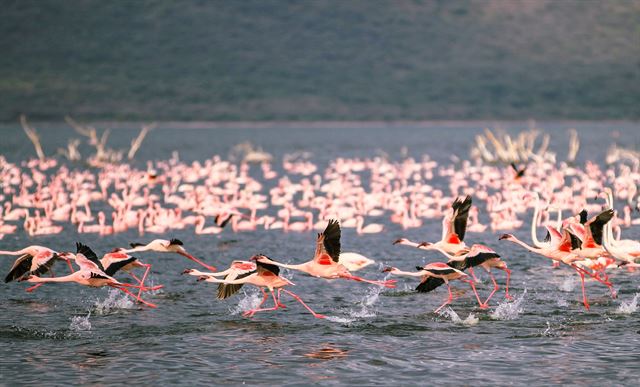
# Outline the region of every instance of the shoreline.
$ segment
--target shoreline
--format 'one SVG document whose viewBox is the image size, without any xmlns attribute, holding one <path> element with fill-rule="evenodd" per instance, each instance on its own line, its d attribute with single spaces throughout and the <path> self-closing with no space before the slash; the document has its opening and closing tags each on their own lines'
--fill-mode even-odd
<svg viewBox="0 0 640 387">
<path fill-rule="evenodd" d="M 530 119 L 528 120 L 449 120 L 397 121 L 110 121 L 106 120 L 92 121 L 80 121 L 81 123 L 94 126 L 107 127 L 114 129 L 137 129 L 144 125 L 152 122 L 156 124 L 156 128 L 167 129 L 271 129 L 280 128 L 303 129 L 340 129 L 363 128 L 419 128 L 471 126 L 486 127 L 491 129 L 506 126 L 523 126 L 532 127 L 537 126 L 544 130 L 545 124 L 580 125 L 589 123 L 601 125 L 610 124 L 639 124 L 640 120 L 625 119 L 621 120 L 574 120 L 552 119 L 538 120 Z M 56 121 L 28 121 L 32 126 L 49 126 L 68 125 L 64 120 Z M 11 127 L 20 126 L 19 121 L 13 122 L 0 122 L 0 127 Z"/>
</svg>

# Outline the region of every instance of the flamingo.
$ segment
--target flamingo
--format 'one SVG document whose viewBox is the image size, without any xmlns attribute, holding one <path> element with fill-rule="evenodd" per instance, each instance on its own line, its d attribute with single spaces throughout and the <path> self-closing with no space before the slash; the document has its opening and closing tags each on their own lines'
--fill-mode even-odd
<svg viewBox="0 0 640 387">
<path fill-rule="evenodd" d="M 365 226 L 364 225 L 364 217 L 359 214 L 356 218 L 356 231 L 358 235 L 367 234 L 373 234 L 382 232 L 384 229 L 384 225 L 376 223 L 371 223 Z"/>
<path fill-rule="evenodd" d="M 5 278 L 5 283 L 7 283 L 31 274 L 40 275 L 44 274 L 50 271 L 56 260 L 63 260 L 67 262 L 71 272 L 75 272 L 70 262 L 67 258 L 60 256 L 58 252 L 46 247 L 36 245 L 32 245 L 16 251 L 0 251 L 0 255 L 21 255 L 14 263 L 8 274 Z M 42 285 L 38 285 L 25 289 L 30 293 Z"/>
<path fill-rule="evenodd" d="M 135 252 L 152 251 L 164 253 L 175 253 L 183 256 L 191 260 L 212 271 L 216 271 L 215 267 L 206 264 L 188 253 L 183 246 L 183 242 L 177 239 L 166 240 L 160 239 L 155 239 L 145 245 L 138 243 L 131 243 L 131 249 L 124 250 L 121 252 L 129 254 Z"/>
<path fill-rule="evenodd" d="M 264 256 L 258 256 L 258 262 L 264 263 L 304 272 L 312 276 L 327 279 L 337 279 L 339 278 L 364 282 L 391 288 L 395 287 L 395 280 L 379 281 L 370 280 L 352 275 L 346 267 L 339 263 L 341 230 L 338 221 L 333 219 L 328 221 L 327 226 L 323 232 L 318 234 L 316 245 L 316 251 L 313 260 L 300 264 L 285 264 L 274 261 Z"/>
<path fill-rule="evenodd" d="M 611 291 L 614 298 L 615 292 L 610 282 L 602 279 L 586 270 L 575 265 L 574 262 L 581 260 L 583 258 L 572 252 L 572 248 L 570 235 L 565 229 L 561 235 L 558 231 L 548 226 L 552 240 L 552 246 L 540 248 L 532 247 L 521 241 L 511 234 L 503 234 L 498 240 L 506 240 L 517 244 L 528 250 L 567 265 L 573 268 L 580 275 L 583 299 L 583 304 L 588 311 L 590 308 L 586 295 L 584 284 L 584 276 L 586 274 L 607 286 Z M 556 239 L 555 243 L 552 239 Z"/>
<path fill-rule="evenodd" d="M 235 269 L 233 263 L 225 279 L 219 279 L 212 275 L 203 275 L 199 279 L 209 282 L 216 283 L 227 286 L 218 289 L 218 298 L 223 299 L 227 298 L 238 292 L 241 287 L 245 284 L 251 284 L 259 287 L 263 293 L 264 296 L 262 301 L 258 307 L 244 312 L 243 316 L 247 317 L 251 317 L 258 312 L 276 310 L 284 306 L 280 303 L 279 296 L 281 291 L 287 293 L 299 302 L 316 318 L 325 318 L 326 316 L 317 313 L 310 308 L 299 296 L 283 287 L 294 284 L 291 281 L 279 276 L 279 266 L 262 262 L 270 260 L 266 256 L 259 254 L 252 257 L 250 260 L 255 261 L 255 269 L 251 269 L 245 263 L 241 263 L 247 269 Z M 274 305 L 272 308 L 260 308 L 268 296 L 262 288 L 267 288 L 273 297 Z M 274 289 L 278 289 L 278 297 L 274 294 Z"/>
<path fill-rule="evenodd" d="M 77 264 L 79 265 L 80 269 L 69 275 L 61 277 L 43 278 L 33 275 L 31 275 L 25 280 L 31 283 L 70 282 L 75 282 L 84 286 L 99 287 L 109 286 L 121 291 L 147 306 L 155 308 L 156 305 L 148 302 L 135 295 L 125 288 L 130 287 L 144 289 L 145 291 L 150 289 L 140 286 L 136 286 L 119 282 L 104 271 L 102 265 L 93 251 L 87 246 L 77 242 L 77 251 L 74 257 Z M 124 266 L 126 264 L 123 260 L 120 264 Z M 114 266 L 113 270 L 117 270 Z"/>
<path fill-rule="evenodd" d="M 413 242 L 405 238 L 398 239 L 393 243 L 429 250 L 440 248 L 450 254 L 455 254 L 467 248 L 464 242 L 463 243 L 470 208 L 472 204 L 472 200 L 470 196 L 466 196 L 462 201 L 457 198 L 452 205 L 451 211 L 443 219 L 442 239 L 428 246 L 419 243 Z"/>
<path fill-rule="evenodd" d="M 421 267 L 416 267 L 417 272 L 410 272 L 402 271 L 394 267 L 388 267 L 382 270 L 384 272 L 388 272 L 394 275 L 417 277 L 421 277 L 421 283 L 416 287 L 416 291 L 421 292 L 429 292 L 439 286 L 440 282 L 437 280 L 438 285 L 433 287 L 434 282 L 429 280 L 430 278 L 442 280 L 447 285 L 449 295 L 447 300 L 433 312 L 438 313 L 441 309 L 453 300 L 453 295 L 450 288 L 449 281 L 458 279 L 462 280 L 469 276 L 460 270 L 453 268 L 445 263 L 439 262 L 434 262 Z M 476 293 L 479 302 L 479 298 Z"/>
<path fill-rule="evenodd" d="M 463 251 L 458 255 L 451 255 L 440 248 L 435 248 L 446 256 L 449 260 L 448 264 L 457 269 L 462 270 L 469 269 L 475 281 L 477 281 L 473 272 L 473 267 L 480 266 L 488 273 L 494 285 L 494 289 L 483 303 L 479 303 L 481 308 L 488 308 L 488 303 L 499 287 L 491 271 L 492 268 L 505 271 L 507 277 L 505 291 L 505 297 L 509 300 L 514 299 L 509 293 L 509 286 L 511 273 L 506 264 L 495 251 L 488 247 L 480 244 L 474 244 L 468 252 Z"/>
</svg>

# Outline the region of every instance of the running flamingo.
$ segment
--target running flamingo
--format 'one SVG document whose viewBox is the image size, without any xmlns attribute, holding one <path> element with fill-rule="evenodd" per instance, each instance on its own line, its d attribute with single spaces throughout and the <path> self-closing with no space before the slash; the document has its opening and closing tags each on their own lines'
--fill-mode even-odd
<svg viewBox="0 0 640 387">
<path fill-rule="evenodd" d="M 428 292 L 436 288 L 431 286 L 434 283 L 427 281 L 431 278 L 442 280 L 447 285 L 449 294 L 448 299 L 433 312 L 437 313 L 445 306 L 453 301 L 453 295 L 450 288 L 449 281 L 458 279 L 463 281 L 468 275 L 460 270 L 453 268 L 445 263 L 437 262 L 428 264 L 423 267 L 416 267 L 417 272 L 410 272 L 402 271 L 394 267 L 388 267 L 382 270 L 384 272 L 388 272 L 394 275 L 417 277 L 421 277 L 421 283 L 417 286 L 416 291 L 421 292 Z M 476 294 L 479 303 L 479 297 L 476 292 Z M 466 281 L 470 283 L 472 281 Z"/>
<path fill-rule="evenodd" d="M 247 284 L 251 284 L 259 287 L 265 296 L 258 307 L 248 311 L 244 312 L 243 316 L 247 317 L 251 317 L 258 312 L 275 310 L 284 307 L 279 300 L 279 295 L 281 291 L 290 295 L 302 304 L 315 318 L 325 318 L 326 316 L 319 314 L 314 311 L 298 296 L 283 287 L 294 284 L 291 281 L 279 276 L 279 267 L 275 265 L 265 263 L 262 261 L 269 261 L 268 257 L 259 254 L 250 259 L 255 262 L 256 266 L 254 270 L 247 269 L 237 270 L 231 270 L 223 280 L 216 278 L 212 275 L 205 275 L 200 277 L 200 279 L 208 282 L 228 285 L 218 292 L 218 298 L 224 299 L 238 292 L 242 285 Z M 263 288 L 267 287 L 274 300 L 274 307 L 270 308 L 259 308 L 267 298 Z M 274 289 L 278 289 L 278 297 L 274 294 Z"/>
<path fill-rule="evenodd" d="M 374 284 L 391 288 L 395 287 L 395 280 L 379 281 L 370 280 L 352 275 L 346 267 L 339 263 L 341 230 L 337 220 L 329 220 L 327 226 L 323 232 L 318 234 L 316 245 L 316 251 L 313 260 L 300 264 L 285 264 L 273 261 L 267 257 L 263 256 L 258 256 L 258 262 L 274 265 L 290 269 L 304 272 L 312 276 L 327 279 L 336 279 L 341 278 Z"/>
<path fill-rule="evenodd" d="M 157 306 L 144 300 L 130 292 L 126 287 L 139 288 L 145 290 L 151 290 L 148 288 L 122 283 L 109 275 L 104 271 L 100 262 L 95 254 L 89 247 L 77 242 L 77 252 L 74 257 L 76 262 L 80 267 L 80 269 L 69 275 L 61 277 L 43 278 L 33 275 L 29 276 L 26 281 L 33 283 L 66 282 L 75 282 L 82 285 L 93 287 L 100 287 L 109 286 L 114 288 L 120 290 L 138 301 L 150 307 L 156 308 Z"/>
<path fill-rule="evenodd" d="M 122 252 L 127 254 L 135 252 L 152 251 L 164 253 L 175 253 L 183 256 L 191 260 L 212 271 L 216 271 L 215 267 L 206 264 L 188 253 L 183 246 L 183 242 L 177 239 L 166 240 L 160 239 L 156 239 L 145 245 L 138 243 L 131 243 L 131 249 L 123 250 Z"/>
</svg>

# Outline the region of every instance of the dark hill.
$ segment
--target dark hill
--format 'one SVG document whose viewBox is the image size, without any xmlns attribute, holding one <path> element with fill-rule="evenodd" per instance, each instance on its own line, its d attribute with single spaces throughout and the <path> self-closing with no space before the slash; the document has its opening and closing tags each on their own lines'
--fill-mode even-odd
<svg viewBox="0 0 640 387">
<path fill-rule="evenodd" d="M 640 119 L 640 1 L 264 1 L 116 1 L 2 0 L 0 18 L 0 120 L 13 122 L 22 111 L 34 119 L 60 119 L 68 113 L 80 119 L 229 120 L 376 120 L 530 118 L 589 119 Z"/>
</svg>

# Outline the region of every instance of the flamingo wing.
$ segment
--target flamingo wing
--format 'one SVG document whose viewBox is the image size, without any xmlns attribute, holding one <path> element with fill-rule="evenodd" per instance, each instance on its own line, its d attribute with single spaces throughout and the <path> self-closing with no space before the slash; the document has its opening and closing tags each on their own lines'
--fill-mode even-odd
<svg viewBox="0 0 640 387">
<path fill-rule="evenodd" d="M 327 265 L 331 264 L 333 262 L 339 262 L 340 251 L 341 247 L 340 241 L 341 237 L 341 230 L 338 221 L 333 219 L 329 221 L 327 226 L 323 232 L 318 234 L 314 259 L 318 264 Z"/>
<path fill-rule="evenodd" d="M 454 209 L 454 230 L 458 237 L 460 241 L 464 240 L 465 233 L 470 209 L 472 204 L 472 198 L 468 194 L 463 201 L 456 199 L 451 207 Z"/>
<path fill-rule="evenodd" d="M 229 284 L 219 283 L 217 290 L 217 299 L 225 299 L 232 296 L 236 293 L 242 288 L 243 284 Z M 241 279 L 257 273 L 256 269 L 248 271 L 233 271 L 223 278 L 226 280 L 232 280 Z"/>
<path fill-rule="evenodd" d="M 612 219 L 614 215 L 613 209 L 609 209 L 602 212 L 590 220 L 586 223 L 588 226 L 594 241 L 599 245 L 602 245 L 603 231 L 604 225 L 608 223 Z"/>
<path fill-rule="evenodd" d="M 104 269 L 96 254 L 87 246 L 81 243 L 77 242 L 76 244 L 77 248 L 76 261 L 82 269 L 93 270 L 98 270 L 104 273 Z"/>
<path fill-rule="evenodd" d="M 419 292 L 429 292 L 435 289 L 444 284 L 444 280 L 441 278 L 426 276 L 426 278 L 417 286 L 415 290 Z"/>
<path fill-rule="evenodd" d="M 120 260 L 112 263 L 107 267 L 106 267 L 104 271 L 108 276 L 112 276 L 122 268 L 131 263 L 137 260 L 137 258 L 135 257 L 131 257 L 129 258 Z"/>
<path fill-rule="evenodd" d="M 33 256 L 29 254 L 24 254 L 17 259 L 14 263 L 5 279 L 5 284 L 21 277 L 25 274 L 31 271 Z"/>
</svg>

